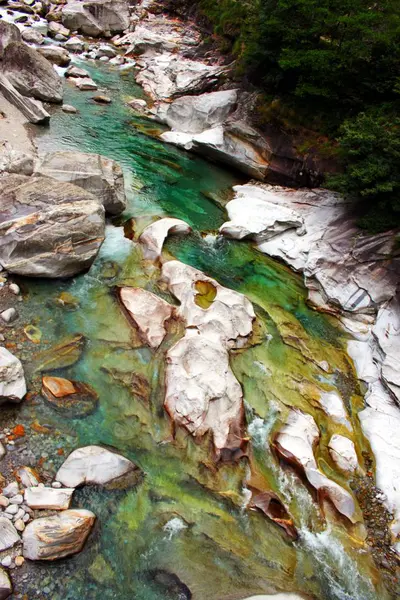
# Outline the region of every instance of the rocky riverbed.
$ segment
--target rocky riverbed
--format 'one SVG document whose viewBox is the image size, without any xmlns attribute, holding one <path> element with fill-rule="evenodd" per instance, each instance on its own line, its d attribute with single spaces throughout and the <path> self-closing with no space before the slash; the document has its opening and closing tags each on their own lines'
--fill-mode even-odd
<svg viewBox="0 0 400 600">
<path fill-rule="evenodd" d="M 250 127 L 242 113 L 243 95 L 230 85 L 229 67 L 218 56 L 200 57 L 201 34 L 195 24 L 182 23 L 163 13 L 159 2 L 72 2 L 60 3 L 10 3 L 0 8 L 0 145 L 0 265 L 1 393 L 3 417 L 1 438 L 0 597 L 8 598 L 14 581 L 16 599 L 36 594 L 58 598 L 184 598 L 238 600 L 257 594 L 257 598 L 373 599 L 398 597 L 399 464 L 397 435 L 399 390 L 398 261 L 394 231 L 377 237 L 363 235 L 349 216 L 346 201 L 324 190 L 290 190 L 263 181 L 298 182 L 299 156 L 278 153 L 272 142 Z M 296 275 L 262 254 L 276 258 L 304 276 L 305 289 Z M 234 168 L 232 175 L 194 156 Z M 50 123 L 48 130 L 23 126 L 27 123 Z"/>
</svg>

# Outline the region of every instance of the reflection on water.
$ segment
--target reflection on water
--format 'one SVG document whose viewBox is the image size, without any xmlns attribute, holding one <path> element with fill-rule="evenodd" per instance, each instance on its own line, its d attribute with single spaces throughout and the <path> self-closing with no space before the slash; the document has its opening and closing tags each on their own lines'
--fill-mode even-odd
<svg viewBox="0 0 400 600">
<path fill-rule="evenodd" d="M 351 404 L 354 438 L 360 451 L 367 450 L 355 415 L 361 406 L 353 373 L 343 349 L 344 341 L 333 320 L 308 309 L 301 281 L 286 269 L 261 255 L 249 245 L 221 239 L 215 234 L 225 217 L 222 207 L 228 189 L 237 182 L 231 174 L 144 135 L 151 125 L 133 115 L 123 101 L 140 93 L 130 72 L 121 79 L 116 69 L 91 70 L 92 76 L 111 94 L 114 104 L 104 107 L 88 102 L 88 96 L 67 83 L 65 102 L 80 109 L 76 117 L 57 111 L 39 141 L 40 150 L 64 148 L 100 152 L 120 161 L 127 175 L 129 203 L 126 218 L 134 217 L 140 223 L 165 214 L 186 220 L 196 231 L 190 237 L 170 239 L 165 252 L 212 275 L 222 284 L 245 293 L 254 304 L 258 319 L 255 345 L 232 356 L 232 367 L 244 390 L 250 447 L 249 457 L 236 465 L 213 466 L 207 440 L 197 445 L 184 430 L 177 430 L 175 440 L 163 409 L 164 359 L 166 350 L 182 335 L 181 329 L 171 330 L 161 348 L 155 352 L 141 346 L 116 302 L 115 287 L 122 284 L 147 287 L 171 301 L 169 294 L 158 286 L 159 270 L 143 263 L 137 245 L 124 237 L 122 227 L 108 224 L 106 241 L 91 271 L 70 281 L 29 281 L 22 284 L 29 300 L 22 309 L 24 320 L 42 331 L 41 346 L 30 345 L 32 351 L 46 347 L 72 334 L 81 333 L 87 341 L 81 360 L 54 373 L 91 384 L 101 398 L 98 410 L 84 419 L 62 417 L 41 401 L 22 405 L 19 420 L 28 426 L 34 421 L 45 424 L 53 435 L 31 431 L 31 443 L 37 457 L 44 456 L 43 468 L 52 474 L 72 448 L 91 443 L 109 444 L 136 462 L 145 474 L 136 490 L 107 492 L 86 487 L 76 493 L 76 504 L 92 510 L 99 516 L 96 530 L 82 554 L 54 565 L 35 565 L 38 583 L 49 586 L 54 600 L 102 599 L 173 600 L 192 597 L 198 600 L 238 600 L 248 596 L 280 590 L 304 592 L 319 600 L 368 600 L 388 598 L 362 545 L 363 529 L 339 522 L 328 506 L 325 520 L 313 497 L 297 475 L 281 467 L 268 444 L 292 405 L 311 413 L 320 425 L 322 439 L 317 458 L 330 466 L 334 479 L 346 486 L 343 476 L 333 470 L 326 448 L 328 438 L 342 427 L 329 421 L 318 404 L 318 391 L 335 389 L 335 373 L 342 372 L 349 383 L 346 400 Z M 247 510 L 250 481 L 275 492 L 289 510 L 300 533 L 297 543 L 289 540 L 283 530 L 258 512 Z M 61 293 L 75 299 L 68 304 L 58 302 Z M 38 386 L 38 373 L 30 372 L 31 385 Z M 329 362 L 329 373 L 321 372 L 321 362 Z"/>
</svg>

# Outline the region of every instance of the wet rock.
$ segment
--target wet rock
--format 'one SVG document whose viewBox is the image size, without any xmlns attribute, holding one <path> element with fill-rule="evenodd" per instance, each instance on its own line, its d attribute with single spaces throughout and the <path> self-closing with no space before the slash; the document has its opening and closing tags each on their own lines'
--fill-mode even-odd
<svg viewBox="0 0 400 600">
<path fill-rule="evenodd" d="M 37 124 L 42 123 L 46 123 L 49 121 L 50 117 L 49 113 L 45 110 L 41 102 L 21 95 L 6 77 L 0 73 L 0 91 L 7 100 L 20 111 L 25 118 L 31 123 Z"/>
<path fill-rule="evenodd" d="M 61 151 L 47 154 L 41 163 L 37 166 L 36 173 L 53 178 L 62 182 L 72 183 L 90 193 L 102 203 L 107 213 L 114 215 L 119 214 L 126 208 L 126 199 L 123 173 L 119 164 L 113 160 L 97 154 L 91 154 L 76 152 Z"/>
<path fill-rule="evenodd" d="M 33 560 L 55 560 L 66 557 L 81 551 L 90 532 L 94 524 L 96 517 L 91 511 L 81 509 L 62 511 L 54 516 L 47 517 L 36 519 L 27 525 L 23 534 L 23 555 L 26 559 Z"/>
<path fill-rule="evenodd" d="M 146 227 L 139 239 L 139 242 L 143 249 L 144 258 L 154 260 L 161 256 L 162 250 L 165 240 L 169 235 L 180 234 L 187 234 L 192 231 L 191 227 L 185 222 L 179 219 L 171 218 L 163 218 Z"/>
<path fill-rule="evenodd" d="M 66 338 L 58 344 L 52 346 L 48 349 L 41 352 L 35 356 L 35 370 L 46 371 L 68 367 L 76 363 L 80 359 L 85 347 L 85 339 L 83 335 L 77 334 Z"/>
<path fill-rule="evenodd" d="M 237 100 L 237 90 L 227 90 L 204 94 L 197 96 L 184 96 L 173 101 L 172 103 L 158 107 L 157 113 L 157 117 L 174 131 L 186 133 L 201 133 L 206 130 L 222 125 L 230 113 L 234 110 Z"/>
<path fill-rule="evenodd" d="M 24 373 L 22 365 L 19 359 L 9 352 L 6 348 L 0 347 L 0 404 L 6 402 L 12 402 L 16 403 L 21 402 L 26 393 L 26 385 Z"/>
<path fill-rule="evenodd" d="M 294 466 L 304 473 L 308 481 L 317 491 L 320 499 L 328 498 L 336 508 L 338 512 L 354 523 L 357 519 L 355 513 L 355 503 L 349 492 L 327 477 L 319 470 L 314 455 L 314 448 L 319 441 L 320 435 L 318 428 L 312 416 L 297 409 L 291 409 L 285 425 L 277 435 L 274 442 L 274 447 L 281 458 Z"/>
<path fill-rule="evenodd" d="M 63 111 L 63 112 L 67 113 L 74 114 L 78 113 L 78 111 L 74 106 L 65 104 L 61 107 Z"/>
<path fill-rule="evenodd" d="M 97 90 L 98 88 L 97 84 L 90 78 L 74 78 L 70 77 L 71 81 L 73 82 L 76 87 L 82 91 L 88 91 Z"/>
<path fill-rule="evenodd" d="M 69 66 L 64 75 L 65 77 L 78 78 L 89 78 L 89 73 L 85 70 L 81 68 L 74 65 L 70 66 L 70 68 Z"/>
<path fill-rule="evenodd" d="M 11 175 L 0 180 L 0 190 L 3 200 L 2 210 L 0 214 L 0 262 L 9 272 L 35 277 L 70 277 L 90 267 L 104 239 L 105 222 L 103 206 L 91 194 L 76 186 L 45 177 L 28 178 L 16 175 Z"/>
<path fill-rule="evenodd" d="M 47 376 L 42 378 L 42 394 L 49 403 L 63 413 L 75 418 L 79 416 L 83 417 L 93 412 L 97 406 L 98 402 L 98 397 L 95 391 L 88 385 L 82 382 L 69 380 L 57 377 L 51 377 Z"/>
<path fill-rule="evenodd" d="M 98 37 L 107 34 L 113 34 L 121 32 L 127 29 L 130 23 L 129 18 L 129 8 L 127 2 L 118 0 L 88 0 L 84 3 L 76 0 L 69 0 L 66 5 L 62 7 L 62 21 L 64 25 L 73 31 L 78 31 L 83 34 L 93 37 Z"/>
<path fill-rule="evenodd" d="M 87 446 L 73 451 L 68 457 L 57 473 L 56 480 L 60 482 L 67 487 L 74 488 L 85 484 L 106 485 L 132 472 L 137 472 L 138 468 L 128 459 L 118 454 L 100 446 Z"/>
<path fill-rule="evenodd" d="M 328 445 L 332 459 L 340 469 L 346 472 L 354 472 L 358 467 L 358 459 L 354 444 L 350 439 L 338 434 L 334 434 L 331 438 Z"/>
<path fill-rule="evenodd" d="M 20 537 L 17 531 L 11 521 L 3 516 L 0 516 L 0 551 L 6 550 L 14 546 L 21 541 Z"/>
<path fill-rule="evenodd" d="M 76 53 L 81 53 L 85 51 L 87 45 L 84 41 L 77 37 L 71 37 L 70 39 L 65 42 L 64 46 L 68 51 Z"/>
<path fill-rule="evenodd" d="M 113 47 L 106 44 L 102 44 L 98 49 L 96 54 L 96 58 L 106 57 L 109 58 L 113 58 L 115 57 L 117 53 L 115 49 Z"/>
<path fill-rule="evenodd" d="M 320 396 L 320 403 L 326 414 L 330 416 L 333 420 L 346 426 L 351 431 L 351 427 L 346 410 L 342 399 L 337 392 L 333 391 L 329 392 L 322 392 Z"/>
<path fill-rule="evenodd" d="M 65 67 L 69 65 L 71 61 L 71 57 L 69 53 L 64 49 L 58 46 L 44 46 L 37 49 L 37 53 L 38 52 L 51 63 L 61 67 Z"/>
<path fill-rule="evenodd" d="M 92 96 L 93 101 L 100 104 L 110 104 L 112 103 L 112 99 L 110 97 L 103 95 Z"/>
<path fill-rule="evenodd" d="M 44 487 L 30 487 L 25 490 L 25 503 L 31 508 L 35 510 L 39 509 L 58 510 L 65 510 L 69 508 L 72 498 L 74 492 L 74 488 L 65 488 L 59 489 Z"/>
<path fill-rule="evenodd" d="M 147 103 L 145 100 L 138 98 L 134 98 L 128 102 L 128 105 L 134 110 L 140 114 L 146 114 L 147 110 Z"/>
<path fill-rule="evenodd" d="M 14 321 L 18 318 L 18 314 L 15 308 L 10 308 L 0 313 L 0 315 L 1 319 L 6 323 L 10 323 Z"/>
<path fill-rule="evenodd" d="M 31 29 L 24 29 L 21 34 L 23 41 L 27 42 L 27 43 L 39 45 L 43 43 L 44 39 L 43 35 L 38 31 L 34 29 L 30 28 Z"/>
<path fill-rule="evenodd" d="M 142 340 L 149 346 L 154 349 L 158 348 L 167 334 L 166 323 L 171 317 L 173 313 L 173 307 L 165 301 L 154 294 L 145 290 L 138 288 L 131 288 L 125 287 L 119 289 L 119 298 L 134 325 L 137 329 Z"/>
<path fill-rule="evenodd" d="M 287 534 L 291 539 L 296 540 L 298 535 L 292 519 L 277 495 L 272 492 L 261 492 L 257 490 L 253 490 L 251 499 L 250 508 L 259 510 L 279 526 L 284 529 Z"/>
<path fill-rule="evenodd" d="M 4 51 L 8 44 L 14 41 L 19 42 L 21 39 L 21 34 L 17 26 L 2 19 L 0 22 L 0 59 L 2 56 Z"/>
<path fill-rule="evenodd" d="M 34 49 L 21 42 L 11 42 L 3 52 L 2 69 L 3 74 L 20 93 L 26 96 L 35 98 L 42 101 L 58 103 L 62 102 L 63 90 L 62 81 L 49 62 L 39 53 Z"/>
<path fill-rule="evenodd" d="M 63 38 L 68 38 L 70 34 L 70 30 L 62 25 L 61 23 L 55 21 L 51 21 L 48 25 L 48 36 L 58 39 L 61 39 L 56 36 L 59 35 L 63 36 Z"/>
<path fill-rule="evenodd" d="M 186 584 L 180 580 L 179 576 L 164 570 L 158 569 L 147 572 L 147 576 L 152 583 L 158 585 L 161 589 L 161 593 L 163 597 L 179 598 L 179 600 L 192 600 L 192 593 Z"/>
<path fill-rule="evenodd" d="M 0 600 L 4 600 L 10 596 L 12 592 L 12 585 L 9 577 L 7 573 L 4 569 L 0 569 Z"/>
</svg>

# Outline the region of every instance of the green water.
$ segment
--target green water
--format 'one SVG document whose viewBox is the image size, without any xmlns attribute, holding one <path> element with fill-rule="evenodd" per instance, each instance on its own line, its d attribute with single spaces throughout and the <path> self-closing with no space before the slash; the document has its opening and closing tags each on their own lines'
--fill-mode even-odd
<svg viewBox="0 0 400 600">
<path fill-rule="evenodd" d="M 96 528 L 82 554 L 56 564 L 33 564 L 38 588 L 49 588 L 48 596 L 57 600 L 101 599 L 180 600 L 188 597 L 188 588 L 195 600 L 238 600 L 256 594 L 290 591 L 307 593 L 319 600 L 366 600 L 389 597 L 363 544 L 363 528 L 342 523 L 328 506 L 324 518 L 309 491 L 290 469 L 283 469 L 272 454 L 268 442 L 293 405 L 314 415 L 320 426 L 322 439 L 318 453 L 319 466 L 341 485 L 348 485 L 329 459 L 325 444 L 334 432 L 348 434 L 344 427 L 331 422 L 318 406 L 319 391 L 340 388 L 348 407 L 359 455 L 369 449 L 360 432 L 356 414 L 362 406 L 353 369 L 343 349 L 345 341 L 334 320 L 308 309 L 302 281 L 287 269 L 261 255 L 249 245 L 215 238 L 215 233 L 226 217 L 222 207 L 238 178 L 224 170 L 168 146 L 150 136 L 156 125 L 136 117 L 123 101 L 141 94 L 130 72 L 121 76 L 116 69 L 91 70 L 94 78 L 114 100 L 112 105 L 103 107 L 90 103 L 90 93 L 82 93 L 66 83 L 65 103 L 76 105 L 80 115 L 67 115 L 58 110 L 38 140 L 40 150 L 69 149 L 98 152 L 118 160 L 124 168 L 128 184 L 129 207 L 121 222 L 108 225 L 106 242 L 90 272 L 66 282 L 25 280 L 22 285 L 26 301 L 21 309 L 22 319 L 42 330 L 41 346 L 24 340 L 24 349 L 30 356 L 27 366 L 32 387 L 38 390 L 37 353 L 69 335 L 79 333 L 86 337 L 85 351 L 77 363 L 54 373 L 91 384 L 99 394 L 99 407 L 92 415 L 77 419 L 60 415 L 38 397 L 19 408 L 18 420 L 26 425 L 35 455 L 49 474 L 53 474 L 71 449 L 88 444 L 109 444 L 137 463 L 144 472 L 143 480 L 134 490 L 107 492 L 87 487 L 76 492 L 74 504 L 93 510 L 98 517 Z M 142 286 L 172 300 L 158 285 L 159 270 L 143 263 L 138 247 L 123 236 L 122 221 L 135 216 L 139 230 L 157 216 L 181 217 L 195 229 L 190 237 L 170 239 L 164 252 L 215 277 L 222 284 L 248 295 L 257 313 L 257 341 L 249 349 L 232 355 L 232 369 L 244 388 L 249 439 L 249 458 L 235 465 L 214 466 L 208 440 L 195 444 L 184 430 L 178 430 L 174 439 L 163 405 L 165 351 L 183 334 L 181 330 L 171 331 L 157 353 L 139 345 L 117 302 L 114 289 L 121 284 Z M 251 479 L 262 489 L 274 490 L 288 509 L 300 534 L 298 542 L 289 540 L 284 531 L 260 513 L 247 510 L 245 482 Z M 147 379 L 152 393 L 147 401 L 132 391 L 132 373 Z M 62 306 L 57 300 L 63 291 L 73 295 L 78 306 Z M 48 434 L 29 428 L 34 422 L 46 427 Z M 37 597 L 33 586 L 28 584 L 27 597 Z M 317 364 L 329 362 L 327 374 Z"/>
</svg>

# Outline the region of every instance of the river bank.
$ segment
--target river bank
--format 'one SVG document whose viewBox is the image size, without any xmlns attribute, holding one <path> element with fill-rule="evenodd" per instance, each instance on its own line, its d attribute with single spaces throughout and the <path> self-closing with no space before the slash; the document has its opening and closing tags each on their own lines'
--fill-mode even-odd
<svg viewBox="0 0 400 600">
<path fill-rule="evenodd" d="M 124 105 L 129 96 L 143 101 L 143 95 L 124 74 L 121 98 L 115 91 L 122 81 L 115 66 L 100 68 L 86 60 L 77 64 L 87 69 L 92 79 L 114 102 L 109 106 L 96 106 L 70 84 L 66 84 L 66 100 L 80 112 L 70 116 L 55 109 L 49 129 L 38 140 L 39 152 L 72 149 L 105 153 L 124 164 L 129 189 L 127 219 L 133 215 L 137 220 L 135 240 L 155 216 L 181 217 L 200 234 L 169 241 L 166 252 L 208 274 L 222 284 L 246 295 L 256 308 L 257 318 L 269 332 L 264 341 L 250 348 L 231 354 L 233 372 L 245 390 L 247 428 L 251 437 L 250 466 L 253 473 L 244 477 L 243 465 L 212 467 L 207 444 L 196 445 L 176 430 L 173 444 L 162 406 L 163 356 L 177 332 L 172 330 L 166 348 L 152 359 L 139 341 L 132 342 L 126 322 L 110 290 L 121 285 L 145 287 L 171 302 L 170 292 L 158 286 L 159 268 L 143 264 L 136 243 L 123 238 L 121 228 L 108 225 L 105 243 L 90 273 L 70 283 L 57 282 L 51 290 L 48 282 L 27 281 L 26 327 L 37 314 L 38 326 L 55 346 L 64 335 L 82 332 L 90 341 L 82 362 L 54 374 L 90 383 L 100 394 L 100 411 L 82 420 L 66 422 L 47 410 L 37 386 L 36 405 L 25 407 L 29 432 L 39 413 L 41 426 L 66 427 L 64 454 L 83 444 L 109 443 L 141 466 L 149 483 L 124 497 L 113 522 L 114 533 L 109 528 L 94 538 L 72 564 L 81 573 L 100 552 L 110 583 L 110 598 L 119 590 L 120 597 L 134 593 L 140 598 L 154 598 L 186 594 L 182 582 L 199 598 L 242 598 L 253 593 L 272 592 L 282 589 L 308 592 L 318 598 L 377 597 L 358 572 L 371 573 L 371 564 L 357 552 L 367 534 L 357 525 L 351 530 L 358 540 L 354 547 L 346 535 L 346 528 L 328 508 L 325 517 L 334 530 L 327 534 L 320 520 L 318 505 L 310 502 L 309 490 L 296 478 L 294 495 L 288 492 L 292 475 L 273 456 L 264 456 L 265 449 L 285 423 L 290 405 L 312 414 L 324 433 L 318 452 L 327 472 L 346 487 L 347 476 L 339 475 L 328 453 L 328 442 L 334 433 L 354 438 L 358 457 L 369 474 L 354 485 L 378 506 L 383 498 L 367 481 L 373 482 L 372 463 L 364 462 L 363 453 L 370 453 L 359 428 L 357 414 L 363 405 L 358 391 L 350 391 L 355 374 L 349 361 L 337 325 L 307 308 L 305 292 L 298 279 L 277 264 L 266 262 L 246 244 L 215 238 L 215 233 L 227 218 L 223 206 L 236 177 L 163 146 L 155 138 L 142 136 L 155 126 L 138 116 L 129 118 L 129 108 Z M 300 543 L 292 550 L 273 520 L 268 525 L 265 513 L 241 514 L 249 490 L 263 491 L 272 489 L 293 516 L 300 531 Z M 346 375 L 349 387 L 339 387 L 339 395 L 354 407 L 349 413 L 354 431 L 335 424 L 319 405 L 319 392 L 335 389 L 340 372 Z M 133 371 L 152 381 L 160 377 L 152 393 L 150 409 L 143 405 L 143 389 L 133 402 L 123 383 Z M 207 551 L 218 554 L 224 568 L 219 567 L 209 590 L 201 586 L 200 579 L 193 571 L 193 564 L 209 577 L 216 564 L 205 556 L 201 566 L 195 554 L 209 546 L 200 537 L 208 536 L 213 540 Z M 74 577 L 67 597 L 95 597 L 102 577 L 94 566 L 82 587 Z M 106 516 L 102 504 L 108 496 L 78 491 L 78 504 L 82 498 L 93 511 L 104 529 Z M 384 551 L 374 559 L 385 563 L 388 574 L 396 568 L 386 542 L 377 544 L 371 535 L 368 542 Z M 126 525 L 135 533 L 133 540 L 125 538 L 125 550 L 118 554 L 119 566 L 112 557 L 113 546 Z M 319 580 L 314 573 L 301 582 L 310 567 L 304 562 L 307 551 L 321 560 L 324 567 Z M 378 511 L 370 516 L 371 533 L 375 530 L 374 517 L 383 533 L 390 517 Z M 336 550 L 353 577 L 352 585 L 334 566 Z M 66 570 L 60 565 L 63 576 L 50 591 L 54 596 L 65 594 Z M 134 555 L 142 566 L 135 570 L 136 589 L 128 584 L 132 569 L 129 562 Z M 149 511 L 158 506 L 160 514 L 147 537 Z M 165 575 L 148 575 L 154 565 L 178 576 L 178 582 Z M 198 515 L 203 502 L 215 517 L 208 523 Z M 61 292 L 68 292 L 75 300 L 67 306 L 56 304 Z M 62 456 L 49 463 L 49 483 L 63 460 Z M 187 490 L 187 501 L 179 500 L 171 484 Z M 149 433 L 163 448 L 171 467 L 148 438 Z M 30 569 L 29 589 L 35 589 L 35 567 L 23 567 Z M 253 562 L 247 552 L 254 543 L 260 548 Z M 139 552 L 154 547 L 150 564 Z M 46 433 L 41 432 L 36 447 L 41 452 Z M 54 443 L 49 439 L 47 455 L 55 455 Z M 269 546 L 272 540 L 280 549 L 278 558 Z M 269 556 L 274 565 L 264 565 L 261 556 Z M 301 524 L 304 511 L 313 524 Z M 346 554 L 349 543 L 356 568 Z M 236 557 L 230 567 L 225 551 Z M 241 572 L 240 576 L 232 576 L 233 563 Z M 188 482 L 194 479 L 199 487 L 192 491 Z M 171 561 L 162 555 L 168 546 Z M 114 320 L 112 328 L 106 315 L 112 315 Z M 178 555 L 183 563 L 177 568 L 175 564 Z M 42 567 L 47 579 L 52 573 Z M 284 485 L 281 472 L 289 478 Z M 172 504 L 172 510 L 158 503 Z M 296 561 L 298 574 L 291 570 Z M 250 581 L 258 573 L 257 584 Z"/>
</svg>

